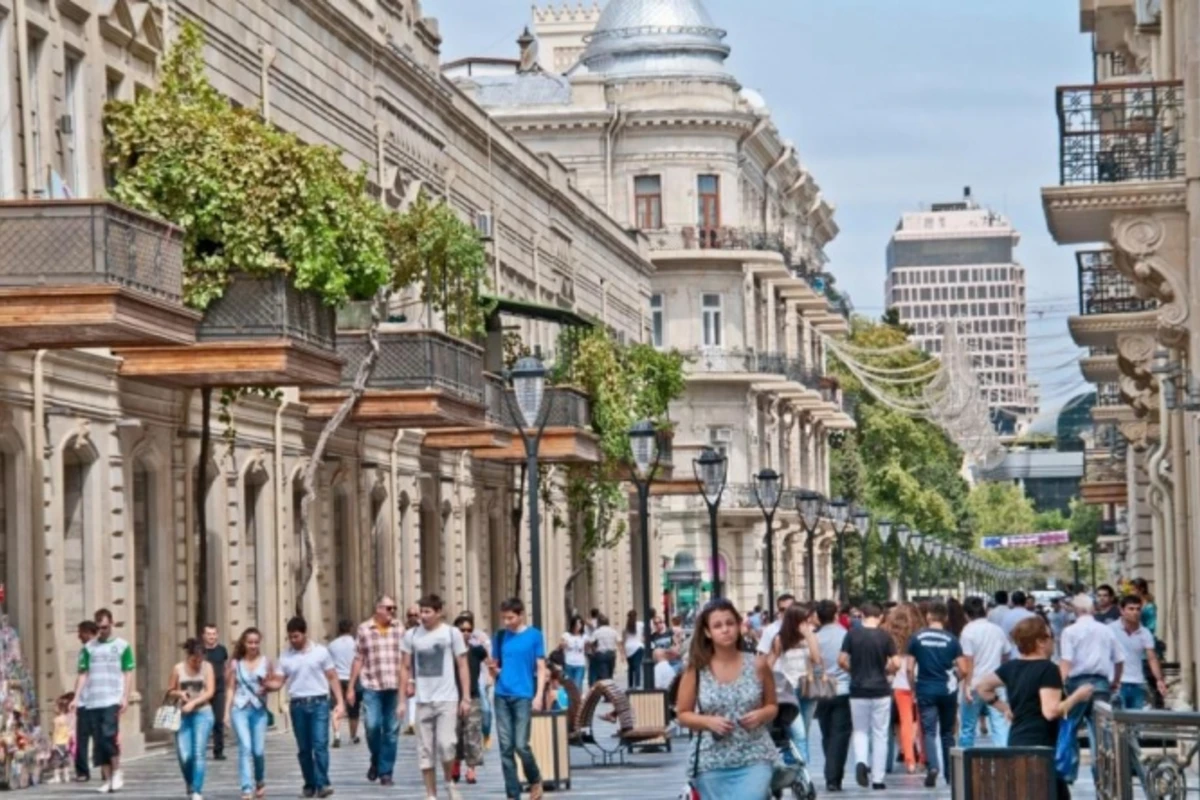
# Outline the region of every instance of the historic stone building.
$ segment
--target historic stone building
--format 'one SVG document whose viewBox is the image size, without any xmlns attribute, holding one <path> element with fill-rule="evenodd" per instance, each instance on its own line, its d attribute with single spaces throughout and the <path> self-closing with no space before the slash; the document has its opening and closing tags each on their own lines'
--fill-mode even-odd
<svg viewBox="0 0 1200 800">
<path fill-rule="evenodd" d="M 536 152 L 548 152 L 573 172 L 578 186 L 621 225 L 646 237 L 655 269 L 644 311 L 647 338 L 656 345 L 689 353 L 687 395 L 674 406 L 676 471 L 691 474 L 691 461 L 707 446 L 728 455 L 728 485 L 721 498 L 718 566 L 736 603 L 749 607 L 764 600 L 764 522 L 753 487 L 756 474 L 769 467 L 783 476 L 784 495 L 776 522 L 776 591 L 806 592 L 803 539 L 794 500 L 801 488 L 829 494 L 829 437 L 853 424 L 836 384 L 826 377 L 823 337 L 847 331 L 846 306 L 832 289 L 823 248 L 838 233 L 832 210 L 792 143 L 779 132 L 762 97 L 742 87 L 727 69 L 725 35 L 698 0 L 612 0 L 604 7 L 535 7 L 532 34 L 522 37 L 518 59 L 465 59 L 444 69 L 505 128 Z M 652 520 L 663 566 L 700 566 L 703 580 L 711 580 L 708 512 L 700 495 L 693 493 L 666 497 Z M 819 532 L 817 594 L 827 596 L 831 582 L 828 529 Z M 683 606 L 696 601 L 696 585 L 669 587 Z"/>
<path fill-rule="evenodd" d="M 1102 541 L 1111 550 L 1120 575 L 1150 580 L 1159 608 L 1158 636 L 1168 643 L 1168 660 L 1179 661 L 1186 700 L 1195 703 L 1195 646 L 1200 637 L 1195 585 L 1199 552 L 1195 540 L 1200 502 L 1200 453 L 1195 446 L 1200 395 L 1200 327 L 1194 314 L 1200 304 L 1200 215 L 1196 207 L 1200 163 L 1200 7 L 1181 0 L 1129 0 L 1125 2 L 1080 1 L 1082 31 L 1087 33 L 1096 59 L 1094 84 L 1057 87 L 1061 163 L 1058 184 L 1041 190 L 1050 231 L 1059 244 L 1082 245 L 1075 258 L 1080 288 L 1080 313 L 1068 320 L 1072 337 L 1091 351 L 1081 364 L 1084 377 L 1096 384 L 1095 429 L 1086 455 L 1082 497 L 1104 508 L 1107 524 Z"/>
<path fill-rule="evenodd" d="M 494 295 L 600 320 L 631 340 L 645 332 L 653 269 L 645 237 L 631 234 L 589 199 L 561 163 L 538 155 L 507 132 L 439 72 L 439 30 L 415 0 L 103 0 L 0 0 L 0 198 L 33 201 L 62 196 L 64 184 L 78 198 L 104 194 L 102 119 L 104 98 L 129 99 L 155 83 L 156 65 L 183 21 L 202 26 L 210 75 L 219 91 L 307 141 L 340 147 L 350 167 L 365 167 L 380 201 L 399 207 L 423 188 L 487 228 Z M 0 356 L 0 578 L 7 590 L 6 610 L 23 634 L 43 700 L 66 690 L 74 678 L 76 623 L 102 605 L 114 610 L 118 633 L 135 644 L 140 702 L 121 724 L 125 752 L 139 752 L 180 642 L 192 633 L 198 600 L 195 492 L 205 492 L 210 566 L 206 613 L 230 639 L 249 624 L 262 627 L 268 652 L 277 650 L 296 601 L 300 551 L 296 533 L 301 474 L 322 425 L 296 389 L 284 388 L 281 402 L 248 397 L 231 408 L 234 438 L 223 440 L 224 424 L 212 415 L 216 436 L 205 487 L 198 486 L 200 392 L 128 377 L 126 361 L 107 348 L 22 350 L 8 345 Z M 472 608 L 490 628 L 495 607 L 512 592 L 518 556 L 510 512 L 516 496 L 510 457 L 485 458 L 476 451 L 430 448 L 422 430 L 348 426 L 337 433 L 319 473 L 319 497 L 313 513 L 317 571 L 304 608 L 318 636 L 331 635 L 339 618 L 363 618 L 381 590 L 408 604 L 425 591 L 441 592 L 452 610 Z M 577 590 L 581 602 L 618 613 L 632 605 L 629 540 L 602 554 Z M 576 563 L 568 532 L 544 525 L 542 562 L 547 632 L 562 630 L 561 587 Z M 0 291 L 23 286 L 19 237 L 0 220 Z M 558 323 L 511 316 L 504 325 L 543 347 L 553 344 Z M 438 326 L 410 297 L 397 297 L 394 307 L 412 319 L 403 328 Z M 519 556 L 528 577 L 528 536 L 522 533 Z"/>
</svg>

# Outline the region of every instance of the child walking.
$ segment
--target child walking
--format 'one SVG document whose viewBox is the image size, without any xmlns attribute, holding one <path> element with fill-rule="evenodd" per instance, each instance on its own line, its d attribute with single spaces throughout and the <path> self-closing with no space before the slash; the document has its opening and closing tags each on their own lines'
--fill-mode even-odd
<svg viewBox="0 0 1200 800">
<path fill-rule="evenodd" d="M 66 693 L 57 698 L 55 706 L 56 714 L 53 720 L 51 744 L 52 750 L 50 765 L 53 772 L 48 783 L 66 783 L 70 781 L 69 770 L 73 762 L 72 753 L 74 745 L 74 714 L 70 713 L 70 705 L 74 698 L 74 693 Z"/>
</svg>

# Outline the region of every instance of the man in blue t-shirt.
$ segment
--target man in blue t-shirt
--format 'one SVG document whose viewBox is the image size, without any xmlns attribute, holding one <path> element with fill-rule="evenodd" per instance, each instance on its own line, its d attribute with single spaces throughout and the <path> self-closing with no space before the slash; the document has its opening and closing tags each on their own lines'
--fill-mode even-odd
<svg viewBox="0 0 1200 800">
<path fill-rule="evenodd" d="M 910 684 L 914 687 L 923 731 L 927 768 L 925 787 L 935 788 L 939 772 L 937 748 L 940 733 L 941 750 L 946 780 L 950 783 L 949 764 L 949 753 L 954 744 L 954 728 L 957 712 L 956 676 L 951 673 L 957 669 L 958 676 L 965 675 L 968 667 L 958 639 L 944 629 L 948 618 L 947 604 L 936 602 L 931 605 L 927 615 L 927 627 L 914 634 L 908 644 L 907 670 Z"/>
<path fill-rule="evenodd" d="M 541 631 L 525 624 L 524 605 L 519 598 L 511 598 L 501 604 L 502 629 L 495 634 L 492 651 L 494 657 L 488 660 L 488 667 L 495 681 L 495 696 L 494 711 L 500 746 L 502 768 L 507 798 L 520 798 L 521 786 L 517 774 L 515 756 L 521 759 L 525 775 L 530 784 L 530 797 L 534 800 L 542 797 L 540 771 L 529 744 L 532 712 L 541 712 L 547 676 L 543 635 Z M 516 740 L 518 731 L 522 740 Z"/>
</svg>

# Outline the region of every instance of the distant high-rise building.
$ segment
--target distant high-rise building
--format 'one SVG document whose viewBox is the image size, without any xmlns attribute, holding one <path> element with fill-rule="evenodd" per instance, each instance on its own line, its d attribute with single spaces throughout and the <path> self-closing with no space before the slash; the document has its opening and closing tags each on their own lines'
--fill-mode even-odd
<svg viewBox="0 0 1200 800">
<path fill-rule="evenodd" d="M 885 292 L 888 306 L 897 311 L 900 321 L 912 328 L 914 342 L 929 354 L 939 354 L 947 325 L 953 323 L 967 339 L 998 430 L 1011 431 L 1017 419 L 1030 417 L 1037 412 L 1037 394 L 1028 381 L 1025 268 L 1015 260 L 1014 251 L 1020 235 L 1004 216 L 976 204 L 968 186 L 961 201 L 934 204 L 927 210 L 904 214 L 888 244 Z"/>
</svg>

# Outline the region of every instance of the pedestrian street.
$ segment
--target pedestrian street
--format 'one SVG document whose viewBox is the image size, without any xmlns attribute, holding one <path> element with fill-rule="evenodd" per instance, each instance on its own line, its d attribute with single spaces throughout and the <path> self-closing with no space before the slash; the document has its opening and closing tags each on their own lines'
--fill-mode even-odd
<svg viewBox="0 0 1200 800">
<path fill-rule="evenodd" d="M 688 738 L 675 738 L 672 753 L 640 753 L 627 756 L 625 765 L 594 768 L 581 748 L 572 748 L 571 791 L 547 792 L 546 796 L 592 800 L 677 800 L 685 784 L 691 750 Z M 342 748 L 331 750 L 331 779 L 337 796 L 368 800 L 387 798 L 421 798 L 422 792 L 416 757 L 416 738 L 402 735 L 395 774 L 396 786 L 386 787 L 366 781 L 367 753 L 365 743 L 353 745 L 344 739 Z M 132 798 L 177 798 L 185 796 L 173 750 L 160 749 L 125 765 L 126 787 L 118 794 Z M 895 773 L 888 776 L 886 793 L 862 789 L 854 783 L 852 768 L 848 768 L 843 792 L 837 794 L 825 792 L 820 754 L 819 732 L 815 732 L 814 767 L 818 797 L 857 799 L 925 798 L 931 800 L 948 800 L 951 794 L 943 782 L 935 792 L 923 787 L 924 774 L 910 775 Z M 267 747 L 268 797 L 297 797 L 301 788 L 293 740 L 287 731 L 270 734 Z M 497 743 L 494 737 L 476 785 L 458 784 L 462 800 L 504 798 Z M 208 800 L 239 797 L 235 749 L 224 762 L 208 761 L 208 775 L 204 795 Z M 98 782 L 83 784 L 41 785 L 14 796 L 27 798 L 78 797 L 93 794 Z M 1072 794 L 1073 800 L 1092 800 L 1095 796 L 1086 768 Z M 449 796 L 443 786 L 439 798 Z"/>
</svg>

